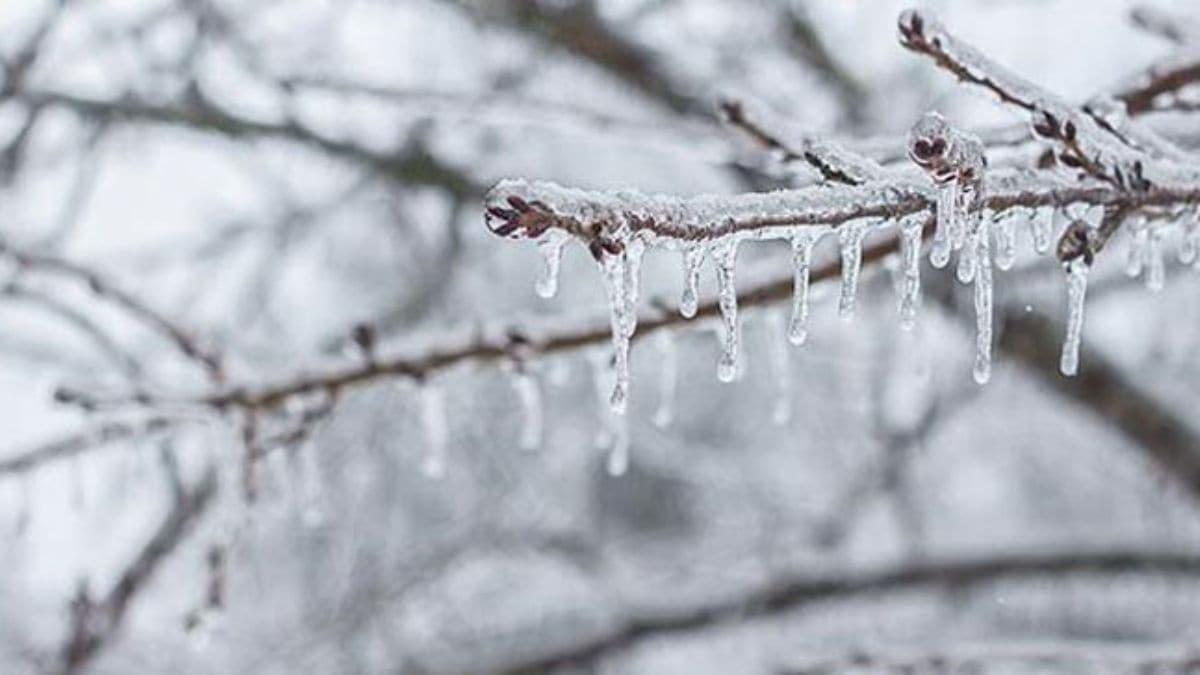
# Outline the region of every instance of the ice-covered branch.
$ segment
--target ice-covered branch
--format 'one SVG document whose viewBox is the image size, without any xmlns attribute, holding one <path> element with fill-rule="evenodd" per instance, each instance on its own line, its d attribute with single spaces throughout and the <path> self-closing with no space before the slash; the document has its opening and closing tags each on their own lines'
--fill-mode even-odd
<svg viewBox="0 0 1200 675">
<path fill-rule="evenodd" d="M 130 422 L 113 421 L 101 423 L 93 427 L 46 442 L 24 451 L 0 459 L 0 476 L 25 473 L 50 463 L 70 458 L 102 446 L 125 440 L 142 438 L 170 428 L 179 420 L 172 418 L 159 416 Z"/>
<path fill-rule="evenodd" d="M 1135 570 L 1144 573 L 1193 577 L 1200 574 L 1200 556 L 1187 553 L 1149 553 L 1142 551 L 1111 551 L 1102 553 L 1081 552 L 1077 553 L 1006 555 L 973 559 L 929 562 L 879 571 L 822 577 L 809 575 L 779 579 L 737 597 L 649 615 L 627 617 L 602 634 L 567 645 L 497 671 L 506 675 L 529 675 L 575 670 L 588 671 L 606 659 L 617 657 L 647 641 L 694 634 L 699 631 L 756 618 L 779 616 L 814 603 L 850 599 L 901 590 L 923 588 L 966 590 L 985 587 L 1003 580 L 1063 578 L 1084 574 L 1116 575 Z"/>
</svg>

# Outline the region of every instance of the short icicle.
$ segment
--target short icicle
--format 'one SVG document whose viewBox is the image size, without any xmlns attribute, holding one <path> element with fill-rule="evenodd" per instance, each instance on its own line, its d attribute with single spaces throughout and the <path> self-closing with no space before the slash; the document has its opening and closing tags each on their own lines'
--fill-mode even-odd
<svg viewBox="0 0 1200 675">
<path fill-rule="evenodd" d="M 790 421 L 792 414 L 792 383 L 788 343 L 783 338 L 783 317 L 779 312 L 771 311 L 766 315 L 768 344 L 770 359 L 770 365 L 776 385 L 776 396 L 772 412 L 772 423 L 781 426 L 785 425 Z"/>
<path fill-rule="evenodd" d="M 692 318 L 697 314 L 699 299 L 699 277 L 701 268 L 705 255 L 705 248 L 697 243 L 685 249 L 683 253 L 684 287 L 679 306 L 680 315 L 686 318 Z"/>
<path fill-rule="evenodd" d="M 513 385 L 519 401 L 522 413 L 522 417 L 519 438 L 519 445 L 522 450 L 531 451 L 538 449 L 542 441 L 544 422 L 543 404 L 541 388 L 537 379 L 530 372 L 520 371 L 513 376 Z"/>
<path fill-rule="evenodd" d="M 736 260 L 738 244 L 737 240 L 731 240 L 713 252 L 717 267 L 718 287 L 718 303 L 723 325 L 722 351 L 718 364 L 718 379 L 722 382 L 729 383 L 735 380 L 739 371 L 740 330 L 735 282 Z"/>
<path fill-rule="evenodd" d="M 1009 271 L 1013 266 L 1017 257 L 1016 234 L 1014 219 L 1007 217 L 994 222 L 996 246 L 995 261 L 995 267 L 1003 271 Z"/>
<path fill-rule="evenodd" d="M 839 316 L 845 319 L 853 318 L 856 310 L 858 281 L 860 276 L 862 257 L 862 243 L 872 223 L 856 222 L 843 224 L 839 230 L 838 235 L 841 257 L 841 283 L 838 310 Z"/>
<path fill-rule="evenodd" d="M 1069 262 L 1066 267 L 1067 279 L 1068 314 L 1066 332 L 1060 362 L 1060 372 L 1067 376 L 1074 376 L 1078 373 L 1080 351 L 1089 268 L 1081 256 Z"/>
<path fill-rule="evenodd" d="M 420 418 L 425 438 L 426 448 L 421 467 L 424 474 L 431 478 L 441 478 L 446 472 L 446 453 L 448 441 L 448 430 L 445 409 L 444 395 L 441 387 L 428 382 L 421 385 L 419 392 Z"/>
<path fill-rule="evenodd" d="M 622 416 L 615 420 L 612 431 L 613 435 L 612 446 L 608 454 L 606 462 L 606 470 L 612 476 L 621 476 L 628 472 L 630 443 L 629 421 L 626 416 Z"/>
<path fill-rule="evenodd" d="M 676 344 L 676 339 L 671 330 L 661 329 L 655 339 L 658 348 L 659 368 L 659 394 L 658 405 L 652 421 L 659 428 L 665 429 L 671 425 L 674 419 L 674 414 L 678 375 L 678 348 Z"/>
<path fill-rule="evenodd" d="M 557 292 L 562 251 L 570 236 L 555 229 L 551 229 L 537 241 L 537 247 L 541 255 L 542 263 L 535 285 L 536 293 L 541 297 L 547 299 L 553 298 Z"/>
<path fill-rule="evenodd" d="M 1054 209 L 1034 209 L 1030 214 L 1029 225 L 1035 253 L 1039 255 L 1044 255 L 1050 251 L 1052 243 L 1054 218 Z"/>
<path fill-rule="evenodd" d="M 972 376 L 978 384 L 984 384 L 990 381 L 992 360 L 993 316 L 993 284 L 992 261 L 990 246 L 990 223 L 985 219 L 978 226 L 975 233 L 974 249 L 975 268 L 974 281 L 974 307 L 976 315 L 976 353 Z"/>
<path fill-rule="evenodd" d="M 930 250 L 930 263 L 934 268 L 942 269 L 949 263 L 951 248 L 951 232 L 956 215 L 959 189 L 956 181 L 950 181 L 937 186 L 936 221 L 936 227 Z"/>
<path fill-rule="evenodd" d="M 911 330 L 915 325 L 921 301 L 920 288 L 920 251 L 924 217 L 905 219 L 900 225 L 902 262 L 902 285 L 898 310 L 900 327 L 905 330 Z"/>
<path fill-rule="evenodd" d="M 792 237 L 793 265 L 793 299 L 790 319 L 787 330 L 788 339 L 792 345 L 800 346 L 806 342 L 808 334 L 809 297 L 811 262 L 813 248 L 825 230 L 821 228 L 809 228 Z"/>
</svg>

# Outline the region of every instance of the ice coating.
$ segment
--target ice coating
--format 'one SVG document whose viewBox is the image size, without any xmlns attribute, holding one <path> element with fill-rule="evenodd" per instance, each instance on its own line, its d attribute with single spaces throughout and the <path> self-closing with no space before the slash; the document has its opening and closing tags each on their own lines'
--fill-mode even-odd
<svg viewBox="0 0 1200 675">
<path fill-rule="evenodd" d="M 1063 375 L 1072 376 L 1077 375 L 1079 364 L 1079 353 L 1081 345 L 1089 267 L 1081 256 L 1066 265 L 1067 277 L 1067 295 L 1068 313 L 1066 330 L 1060 362 L 1060 371 Z"/>
</svg>

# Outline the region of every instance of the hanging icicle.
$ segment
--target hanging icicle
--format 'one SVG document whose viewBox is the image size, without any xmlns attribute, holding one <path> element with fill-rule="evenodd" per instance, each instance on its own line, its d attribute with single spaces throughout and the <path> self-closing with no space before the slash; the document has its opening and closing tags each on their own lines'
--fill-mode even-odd
<svg viewBox="0 0 1200 675">
<path fill-rule="evenodd" d="M 902 270 L 901 290 L 898 313 L 900 326 L 905 330 L 911 330 L 915 325 L 921 301 L 920 288 L 920 253 L 922 232 L 924 224 L 924 214 L 919 217 L 906 219 L 900 223 Z"/>
<path fill-rule="evenodd" d="M 1030 232 L 1035 252 L 1039 255 L 1046 255 L 1051 250 L 1055 215 L 1055 210 L 1050 208 L 1032 209 L 1029 220 Z"/>
<path fill-rule="evenodd" d="M 692 318 L 697 314 L 699 299 L 699 278 L 702 265 L 705 255 L 705 248 L 697 243 L 685 249 L 683 253 L 684 287 L 679 306 L 680 315 L 686 318 Z"/>
<path fill-rule="evenodd" d="M 792 242 L 794 279 L 793 280 L 793 300 L 787 335 L 791 344 L 799 346 L 806 342 L 808 333 L 807 326 L 809 311 L 809 294 L 812 252 L 817 242 L 828 231 L 825 227 L 815 228 L 804 228 L 792 237 Z"/>
<path fill-rule="evenodd" d="M 1144 219 L 1139 217 L 1129 221 L 1131 237 L 1126 259 L 1125 274 L 1131 278 L 1135 278 L 1141 275 L 1146 265 L 1149 242 L 1149 232 Z"/>
<path fill-rule="evenodd" d="M 740 331 L 735 280 L 737 248 L 739 243 L 735 238 L 724 243 L 713 252 L 717 268 L 718 290 L 718 302 L 723 325 L 722 351 L 718 364 L 718 380 L 727 383 L 735 380 L 739 369 Z"/>
<path fill-rule="evenodd" d="M 840 317 L 847 319 L 854 317 L 857 303 L 857 291 L 861 268 L 863 241 L 873 222 L 844 223 L 838 230 L 838 235 L 841 259 L 841 281 L 838 311 Z"/>
<path fill-rule="evenodd" d="M 661 329 L 657 334 L 655 340 L 658 348 L 659 374 L 659 393 L 658 406 L 653 418 L 654 425 L 663 430 L 670 426 L 674 419 L 674 414 L 678 375 L 678 349 L 675 336 L 671 330 Z"/>
<path fill-rule="evenodd" d="M 1060 370 L 1063 375 L 1074 376 L 1078 373 L 1079 360 L 1089 268 L 1081 256 L 1069 262 L 1066 267 L 1067 279 L 1068 314 L 1066 331 L 1060 363 Z"/>
<path fill-rule="evenodd" d="M 420 418 L 426 445 L 422 468 L 425 475 L 431 478 L 441 478 L 446 472 L 446 453 L 448 441 L 448 431 L 443 390 L 438 385 L 427 382 L 422 384 L 419 390 Z"/>
<path fill-rule="evenodd" d="M 973 257 L 975 261 L 974 286 L 974 307 L 976 315 L 976 353 L 972 376 L 978 384 L 984 384 L 990 380 L 992 360 L 993 316 L 993 285 L 992 262 L 990 247 L 990 222 L 986 218 L 978 224 L 974 238 L 974 252 Z"/>
<path fill-rule="evenodd" d="M 535 290 L 540 297 L 547 299 L 553 298 L 557 294 L 561 258 L 564 247 L 570 237 L 564 232 L 552 229 L 546 232 L 537 242 L 537 247 L 542 259 L 542 263 L 535 286 Z"/>
<path fill-rule="evenodd" d="M 1003 271 L 1009 271 L 1015 263 L 1017 254 L 1015 219 L 1011 217 L 1005 217 L 993 223 L 996 243 L 995 267 Z"/>
<path fill-rule="evenodd" d="M 622 476 L 627 472 L 630 460 L 629 456 L 630 444 L 629 421 L 627 416 L 619 416 L 614 422 L 612 446 L 607 457 L 606 470 L 612 476 Z"/>
<path fill-rule="evenodd" d="M 629 296 L 625 287 L 629 277 L 626 271 L 626 260 L 623 254 L 606 256 L 603 262 L 603 275 L 609 302 L 614 374 L 615 379 L 609 400 L 613 413 L 624 414 L 628 406 L 630 333 L 626 332 L 629 321 L 626 315 L 629 310 Z"/>
<path fill-rule="evenodd" d="M 536 377 L 526 371 L 522 370 L 515 373 L 513 377 L 513 385 L 519 401 L 522 413 L 521 425 L 519 435 L 519 445 L 522 450 L 531 451 L 538 449 L 541 445 L 544 425 L 544 418 L 541 388 Z"/>
</svg>

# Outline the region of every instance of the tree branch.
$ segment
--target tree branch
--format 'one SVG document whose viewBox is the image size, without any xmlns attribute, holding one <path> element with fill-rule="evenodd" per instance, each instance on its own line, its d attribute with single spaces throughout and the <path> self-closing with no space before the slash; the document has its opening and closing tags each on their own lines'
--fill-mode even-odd
<svg viewBox="0 0 1200 675">
<path fill-rule="evenodd" d="M 1200 576 L 1200 556 L 1184 553 L 1149 553 L 1142 551 L 1112 551 L 1093 553 L 1002 555 L 984 558 L 923 563 L 889 570 L 823 578 L 801 577 L 779 579 L 734 599 L 641 617 L 626 619 L 605 634 L 578 642 L 497 671 L 500 675 L 533 675 L 572 669 L 586 671 L 602 660 L 629 650 L 646 640 L 667 638 L 754 619 L 777 616 L 820 601 L 848 599 L 920 587 L 930 587 L 940 590 L 962 590 L 1006 579 L 1061 577 L 1078 574 L 1120 574 L 1134 570 L 1145 573 Z"/>
</svg>

